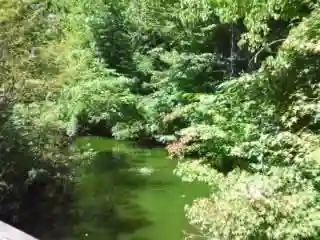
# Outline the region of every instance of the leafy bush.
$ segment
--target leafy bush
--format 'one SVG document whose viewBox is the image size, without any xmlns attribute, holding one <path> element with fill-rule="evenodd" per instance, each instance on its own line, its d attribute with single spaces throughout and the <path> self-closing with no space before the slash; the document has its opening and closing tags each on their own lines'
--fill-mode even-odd
<svg viewBox="0 0 320 240">
<path fill-rule="evenodd" d="M 189 222 L 198 228 L 199 232 L 199 236 L 195 235 L 190 235 L 186 238 L 195 239 L 201 238 L 210 239 L 316 239 L 319 233 L 319 193 L 313 185 L 313 182 L 304 178 L 295 167 L 273 167 L 263 175 L 259 173 L 252 174 L 244 171 L 235 170 L 229 173 L 225 176 L 207 166 L 197 162 L 191 162 L 178 165 L 176 172 L 185 181 L 199 181 L 207 183 L 212 189 L 211 197 L 196 199 L 190 206 L 186 206 L 186 211 Z"/>
</svg>

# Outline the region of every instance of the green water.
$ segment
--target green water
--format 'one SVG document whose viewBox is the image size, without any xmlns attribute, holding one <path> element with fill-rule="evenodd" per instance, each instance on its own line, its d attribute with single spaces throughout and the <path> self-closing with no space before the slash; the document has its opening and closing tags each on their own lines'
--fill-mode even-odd
<svg viewBox="0 0 320 240">
<path fill-rule="evenodd" d="M 75 189 L 75 199 L 73 205 L 74 214 L 78 217 L 73 219 L 71 234 L 71 239 L 106 240 L 179 240 L 183 238 L 185 230 L 192 231 L 184 216 L 184 205 L 191 202 L 194 198 L 205 195 L 207 190 L 204 185 L 182 183 L 179 178 L 172 174 L 175 166 L 175 161 L 168 159 L 164 150 L 159 148 L 141 148 L 132 143 L 118 141 L 94 137 L 78 138 L 77 145 L 81 148 L 89 145 L 99 153 L 92 162 L 85 164 L 77 170 L 77 183 Z M 143 167 L 154 169 L 154 172 L 148 175 L 139 173 L 135 170 Z"/>
</svg>

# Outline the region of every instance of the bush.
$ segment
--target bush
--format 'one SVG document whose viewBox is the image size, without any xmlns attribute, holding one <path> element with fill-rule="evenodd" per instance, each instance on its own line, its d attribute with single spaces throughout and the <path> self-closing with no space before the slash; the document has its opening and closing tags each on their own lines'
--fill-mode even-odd
<svg viewBox="0 0 320 240">
<path fill-rule="evenodd" d="M 273 167 L 263 175 L 259 173 L 252 174 L 238 169 L 232 171 L 225 176 L 218 172 L 198 162 L 191 162 L 178 165 L 176 172 L 185 181 L 199 181 L 207 183 L 213 189 L 210 197 L 197 199 L 193 201 L 192 205 L 186 207 L 187 218 L 199 231 L 199 236 L 190 234 L 187 238 L 194 239 L 202 238 L 209 239 L 217 238 L 220 239 L 316 239 L 320 230 L 318 221 L 319 211 L 319 192 L 313 185 L 313 181 L 305 179 L 295 167 Z"/>
</svg>

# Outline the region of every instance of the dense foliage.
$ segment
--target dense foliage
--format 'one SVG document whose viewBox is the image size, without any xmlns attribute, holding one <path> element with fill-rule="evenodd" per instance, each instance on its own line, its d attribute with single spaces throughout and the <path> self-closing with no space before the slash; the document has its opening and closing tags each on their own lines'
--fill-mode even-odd
<svg viewBox="0 0 320 240">
<path fill-rule="evenodd" d="M 62 44 L 63 26 L 56 21 L 57 15 L 52 13 L 54 6 L 50 6 L 48 1 L 31 1 L 1 0 L 0 5 L 0 93 L 0 160 L 1 168 L 0 219 L 23 228 L 29 232 L 33 233 L 35 228 L 46 233 L 48 227 L 52 229 L 52 220 L 62 212 L 55 206 L 64 205 L 67 200 L 67 193 L 72 179 L 72 175 L 68 165 L 71 159 L 78 158 L 77 153 L 66 150 L 68 142 L 65 132 L 65 123 L 58 119 L 59 114 L 50 98 L 56 94 L 62 84 L 60 80 L 61 74 L 66 74 L 61 67 L 63 63 L 56 57 L 60 54 L 54 50 L 61 45 L 65 46 L 67 43 Z M 30 224 L 30 216 L 37 216 L 37 226 Z"/>
<path fill-rule="evenodd" d="M 40 170 L 58 183 L 68 161 L 80 156 L 63 149 L 68 135 L 70 139 L 79 134 L 102 134 L 122 139 L 147 140 L 165 144 L 171 157 L 180 159 L 176 172 L 184 181 L 205 181 L 213 190 L 209 197 L 196 200 L 186 208 L 187 217 L 192 225 L 199 229 L 199 235 L 186 235 L 192 239 L 317 239 L 320 234 L 319 184 L 320 178 L 319 134 L 320 120 L 320 56 L 320 21 L 319 0 L 298 1 L 280 0 L 237 1 L 222 0 L 175 0 L 169 1 L 149 0 L 75 1 L 71 0 L 37 1 L 0 0 L 0 81 L 3 94 L 1 101 L 1 138 L 0 155 L 2 164 L 13 164 L 13 173 L 5 168 L 2 175 L 3 183 L 1 206 L 9 199 L 21 199 L 31 169 Z M 200 161 L 183 161 L 184 157 L 193 157 Z M 68 172 L 62 176 L 72 176 Z"/>
</svg>

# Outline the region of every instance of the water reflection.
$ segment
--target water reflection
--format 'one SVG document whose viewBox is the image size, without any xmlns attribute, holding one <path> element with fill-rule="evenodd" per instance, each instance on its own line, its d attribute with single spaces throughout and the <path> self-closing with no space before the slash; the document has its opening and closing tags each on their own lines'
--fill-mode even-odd
<svg viewBox="0 0 320 240">
<path fill-rule="evenodd" d="M 137 188 L 142 188 L 146 187 L 148 182 L 146 178 L 136 173 L 129 170 L 134 167 L 132 158 L 130 162 L 127 156 L 116 151 L 100 151 L 97 155 L 94 161 L 86 167 L 79 177 L 79 181 L 77 186 L 76 193 L 80 197 L 80 201 L 73 207 L 78 210 L 75 213 L 77 221 L 74 228 L 74 237 L 79 240 L 84 236 L 88 239 L 96 240 L 99 239 L 123 239 L 123 235 L 134 232 L 140 228 L 148 226 L 152 222 L 147 219 L 147 215 L 143 209 L 132 201 L 135 197 Z M 135 159 L 135 165 L 144 160 Z"/>
</svg>

